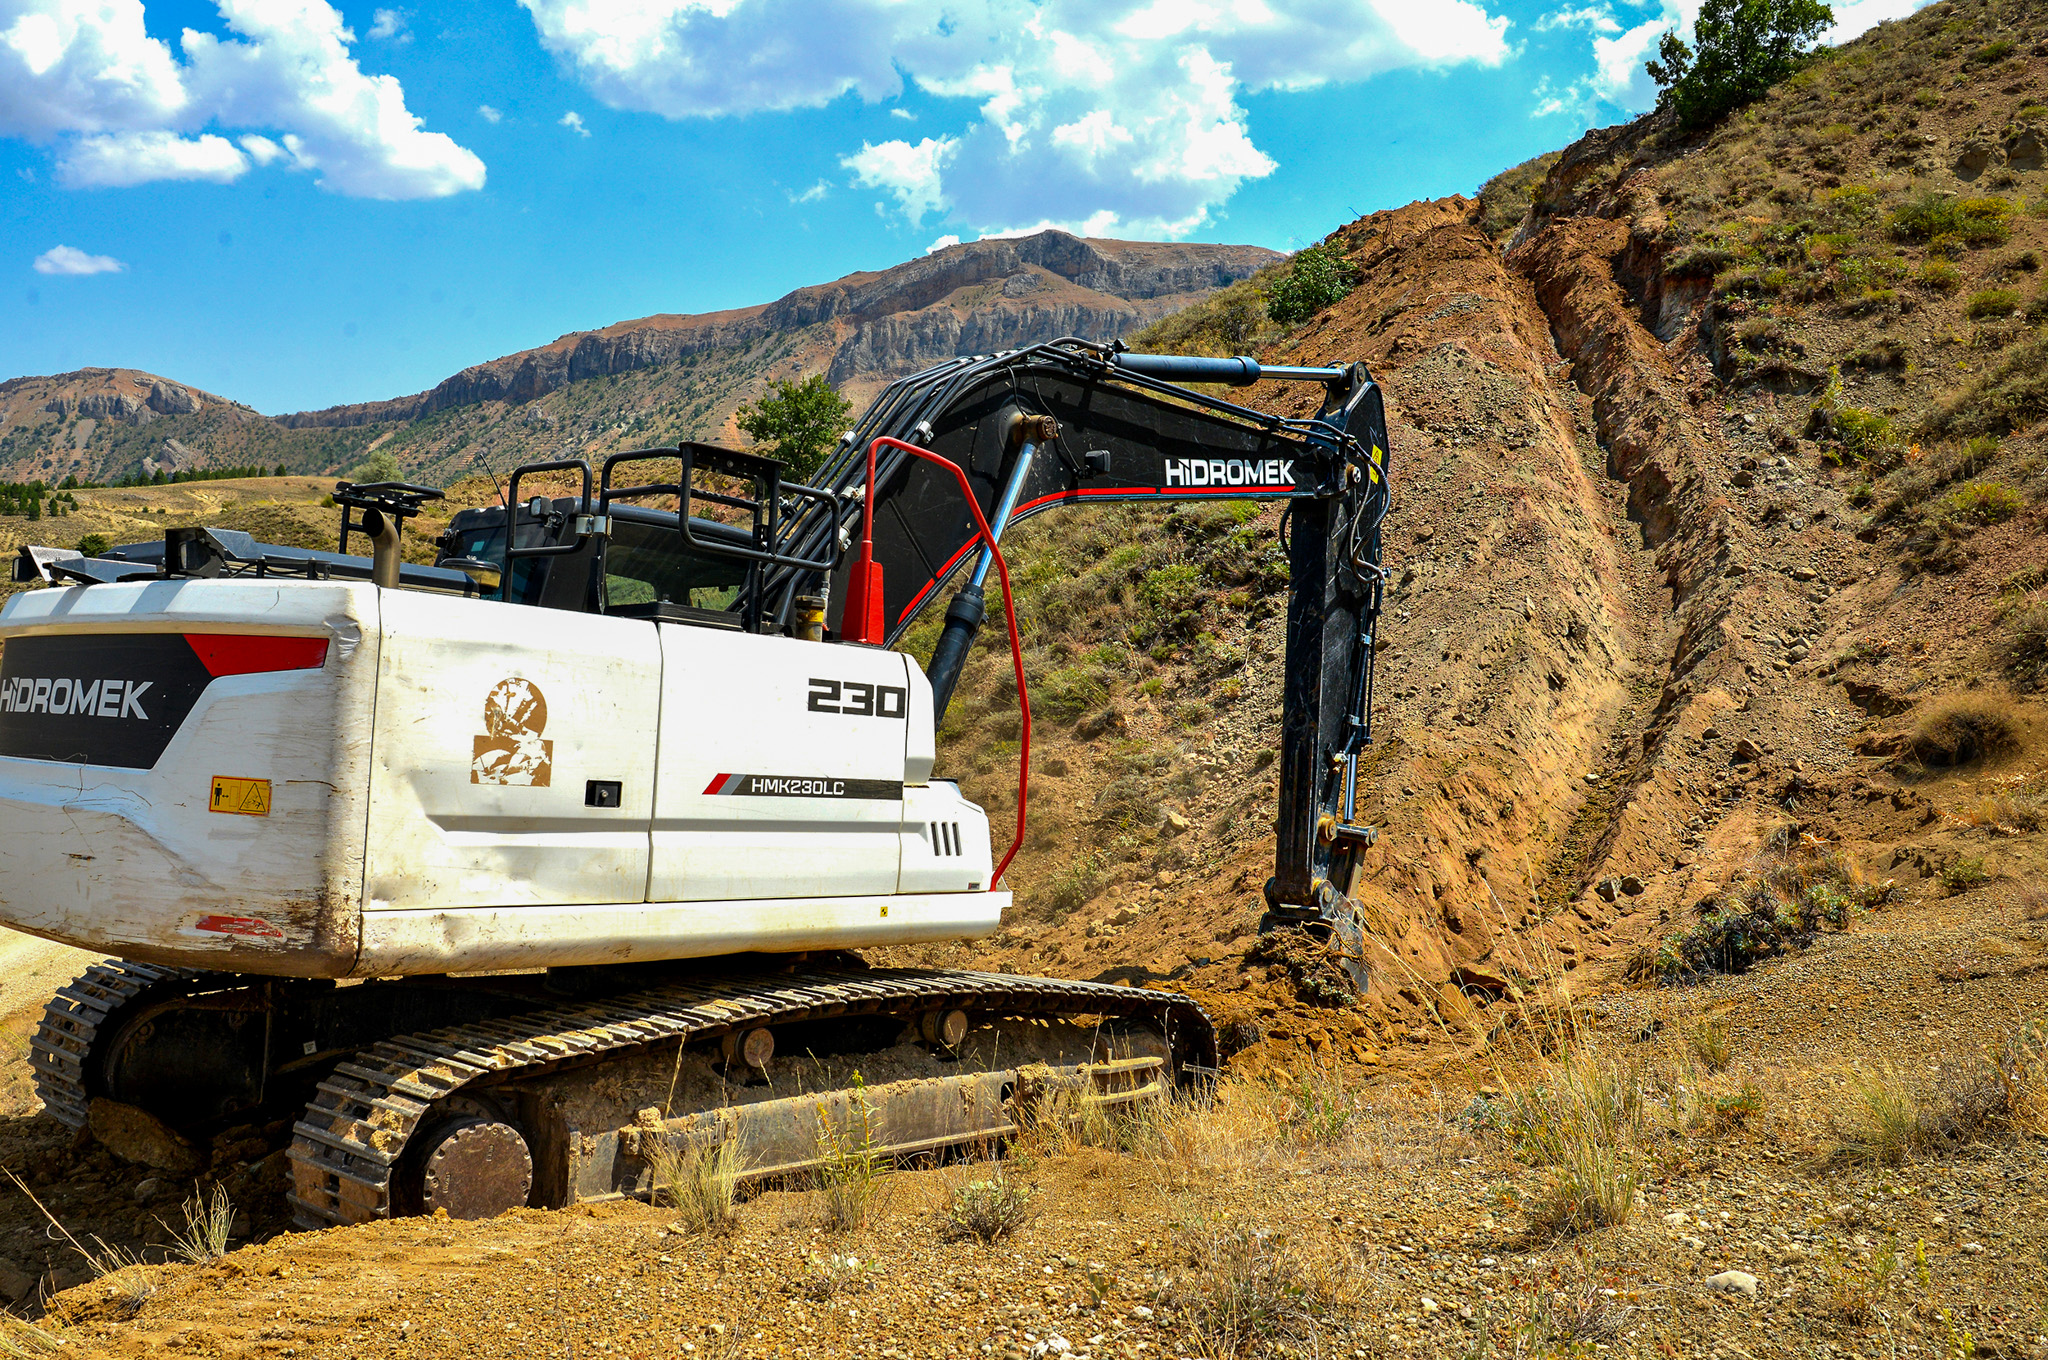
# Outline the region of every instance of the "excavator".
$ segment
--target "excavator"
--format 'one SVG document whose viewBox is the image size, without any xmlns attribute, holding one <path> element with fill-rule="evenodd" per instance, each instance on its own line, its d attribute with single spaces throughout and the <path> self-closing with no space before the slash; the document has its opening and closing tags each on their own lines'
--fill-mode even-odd
<svg viewBox="0 0 2048 1360">
<path fill-rule="evenodd" d="M 1035 1119 L 1079 1117 L 1207 1088 L 1220 1065 L 1213 1023 L 1188 997 L 1150 986 L 866 964 L 859 948 L 979 939 L 999 928 L 1028 803 L 1030 705 L 1002 535 L 1030 515 L 1114 501 L 1279 500 L 1290 574 L 1275 851 L 1261 929 L 1307 931 L 1363 989 L 1371 985 L 1351 877 L 1376 831 L 1355 821 L 1360 760 L 1367 753 L 1389 475 L 1384 403 L 1365 366 L 1281 367 L 1068 339 L 943 363 L 888 387 L 807 484 L 767 457 L 696 442 L 520 466 L 493 504 L 454 513 L 431 566 L 404 560 L 402 527 L 442 492 L 410 483 L 340 484 L 338 551 L 282 547 L 222 528 L 188 528 L 97 554 L 24 546 L 0 623 L 0 924 L 110 956 L 55 994 L 31 1043 L 35 1082 L 50 1115 L 80 1129 L 128 1106 L 187 1134 L 291 1114 L 291 1210 L 304 1229 L 440 1211 L 459 1218 L 653 1193 L 662 1162 L 731 1144 L 747 1178 L 814 1173 L 855 1128 L 864 1153 L 893 1160 L 998 1145 Z M 999 858 L 986 812 L 934 772 L 936 734 L 994 595 L 1007 633 L 1023 718 L 1016 823 Z M 1322 386 L 1313 417 L 1269 415 L 1218 394 L 1265 379 Z M 896 648 L 941 594 L 949 596 L 928 666 Z"/>
</svg>

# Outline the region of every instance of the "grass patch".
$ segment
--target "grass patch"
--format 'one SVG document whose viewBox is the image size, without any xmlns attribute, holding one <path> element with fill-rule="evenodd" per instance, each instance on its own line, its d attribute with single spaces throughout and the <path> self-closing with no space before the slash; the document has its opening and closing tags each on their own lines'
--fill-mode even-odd
<svg viewBox="0 0 2048 1360">
<path fill-rule="evenodd" d="M 2007 200 L 1994 197 L 1958 199 L 1929 190 L 1901 205 L 1890 216 L 1888 227 L 1894 239 L 1910 244 L 1931 244 L 1950 237 L 1972 247 L 2003 245 L 2009 238 L 2014 205 Z"/>
<path fill-rule="evenodd" d="M 225 1187 L 215 1183 L 210 1195 L 202 1198 L 197 1189 L 181 1205 L 184 1224 L 182 1229 L 170 1229 L 177 1254 L 186 1261 L 198 1265 L 208 1264 L 226 1255 L 235 1211 Z"/>
<path fill-rule="evenodd" d="M 737 1140 L 729 1138 L 708 1146 L 678 1145 L 667 1139 L 657 1140 L 647 1160 L 653 1176 L 655 1200 L 676 1209 L 683 1227 L 692 1233 L 719 1232 L 730 1229 L 737 1221 L 737 1188 L 744 1169 Z"/>
<path fill-rule="evenodd" d="M 1638 1073 L 1632 1067 L 1573 1056 L 1544 1070 L 1538 1082 L 1506 1095 L 1499 1123 L 1524 1161 L 1549 1171 L 1547 1181 L 1524 1207 L 1532 1235 L 1554 1238 L 1628 1222 L 1643 1175 L 1637 1146 L 1644 1114 Z"/>
<path fill-rule="evenodd" d="M 1974 320 L 2001 319 L 2021 309 L 2021 297 L 2014 289 L 1986 289 L 1973 294 L 1966 304 L 1967 315 Z"/>
<path fill-rule="evenodd" d="M 1686 1028 L 1684 1035 L 1688 1051 L 1714 1074 L 1726 1070 L 1732 1058 L 1732 1044 L 1725 1022 L 1702 1020 Z"/>
<path fill-rule="evenodd" d="M 1035 1188 L 1016 1180 L 999 1167 L 991 1175 L 954 1187 L 940 1215 L 940 1235 L 950 1240 L 970 1238 L 986 1243 L 994 1243 L 1011 1235 L 1029 1219 Z"/>
<path fill-rule="evenodd" d="M 1834 1161 L 1896 1166 L 1943 1143 L 1940 1125 L 1925 1098 L 1911 1087 L 1893 1066 L 1885 1064 L 1873 1069 L 1860 1069 L 1851 1074 L 1831 1121 L 1837 1141 L 1831 1155 Z"/>
<path fill-rule="evenodd" d="M 2002 646 L 2003 658 L 2009 671 L 2017 682 L 2030 688 L 2038 687 L 2048 680 L 2048 600 L 2031 604 L 2013 612 L 2006 620 L 2006 635 Z"/>
<path fill-rule="evenodd" d="M 1287 1234 L 1238 1225 L 1196 1222 L 1185 1225 L 1178 1234 L 1187 1265 L 1162 1291 L 1158 1301 L 1173 1312 L 1199 1354 L 1216 1358 L 1289 1353 L 1314 1337 L 1320 1317 L 1339 1303 L 1341 1274 L 1311 1260 Z"/>
<path fill-rule="evenodd" d="M 850 1117 L 841 1125 L 833 1120 L 821 1102 L 819 1110 L 818 1147 L 821 1162 L 817 1174 L 826 1225 L 836 1231 L 852 1231 L 864 1226 L 881 1188 L 886 1165 L 876 1134 L 876 1110 L 866 1095 L 864 1079 L 858 1069 L 853 1073 L 849 1090 Z"/>
<path fill-rule="evenodd" d="M 2041 333 L 2006 351 L 1997 364 L 1956 395 L 1943 399 L 1921 424 L 1922 433 L 1933 435 L 2003 434 L 2048 415 L 2048 333 Z"/>
<path fill-rule="evenodd" d="M 1979 481 L 1955 488 L 1943 499 L 1942 506 L 1950 518 L 1981 526 L 1990 526 L 2010 520 L 2025 508 L 2025 498 L 2014 488 L 1992 481 Z"/>
<path fill-rule="evenodd" d="M 2003 697 L 1987 694 L 1963 694 L 1940 701 L 1922 715 L 1909 736 L 1909 748 L 1914 757 L 1929 767 L 1954 767 L 2009 753 L 2021 747 L 2022 731 L 2014 704 Z"/>
<path fill-rule="evenodd" d="M 1990 880 L 1981 856 L 1961 858 L 1941 870 L 1941 879 L 1948 892 L 1953 895 L 1969 891 L 1983 885 Z"/>
</svg>

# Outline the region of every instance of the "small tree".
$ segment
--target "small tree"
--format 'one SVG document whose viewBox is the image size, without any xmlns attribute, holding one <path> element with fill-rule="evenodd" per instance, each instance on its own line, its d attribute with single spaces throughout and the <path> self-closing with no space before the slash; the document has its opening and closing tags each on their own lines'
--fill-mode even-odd
<svg viewBox="0 0 2048 1360">
<path fill-rule="evenodd" d="M 89 557 L 95 557 L 106 552 L 111 545 L 107 537 L 96 533 L 83 535 L 77 545 L 77 550 Z"/>
<path fill-rule="evenodd" d="M 1658 59 L 1646 63 L 1646 70 L 1660 87 L 1660 104 L 1671 107 L 1683 129 L 1694 130 L 1711 125 L 1731 110 L 1759 99 L 1774 84 L 1792 73 L 1810 52 L 1819 35 L 1835 21 L 1831 6 L 1819 0 L 1705 0 L 1694 28 L 1694 41 L 1690 46 L 1672 30 L 1661 38 Z"/>
<path fill-rule="evenodd" d="M 1274 321 L 1284 326 L 1299 324 L 1342 299 L 1352 289 L 1355 272 L 1350 264 L 1329 245 L 1316 245 L 1301 250 L 1292 257 L 1288 271 L 1270 289 L 1267 300 L 1267 312 Z"/>
<path fill-rule="evenodd" d="M 26 518 L 30 521 L 36 521 L 40 519 L 42 513 L 40 497 L 32 493 L 27 501 Z"/>
<path fill-rule="evenodd" d="M 373 483 L 398 481 L 401 477 L 401 470 L 394 454 L 384 448 L 373 452 L 348 473 L 347 480 L 357 483 Z"/>
<path fill-rule="evenodd" d="M 735 416 L 738 428 L 766 447 L 764 451 L 782 461 L 793 479 L 804 480 L 821 467 L 846 425 L 852 406 L 819 374 L 798 381 L 775 381 L 770 392 L 754 403 L 741 406 Z"/>
</svg>

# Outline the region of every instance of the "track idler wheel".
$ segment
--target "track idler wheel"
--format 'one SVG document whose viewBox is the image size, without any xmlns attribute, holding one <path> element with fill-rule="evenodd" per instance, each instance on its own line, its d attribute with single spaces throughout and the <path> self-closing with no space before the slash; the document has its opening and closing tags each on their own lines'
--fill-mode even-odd
<svg viewBox="0 0 2048 1360">
<path fill-rule="evenodd" d="M 531 1147 L 520 1128 L 480 1101 L 457 1097 L 447 1103 L 444 1120 L 430 1125 L 408 1150 L 406 1160 L 413 1170 L 413 1194 L 420 1212 L 431 1215 L 444 1209 L 451 1219 L 487 1219 L 530 1203 L 536 1175 Z"/>
</svg>

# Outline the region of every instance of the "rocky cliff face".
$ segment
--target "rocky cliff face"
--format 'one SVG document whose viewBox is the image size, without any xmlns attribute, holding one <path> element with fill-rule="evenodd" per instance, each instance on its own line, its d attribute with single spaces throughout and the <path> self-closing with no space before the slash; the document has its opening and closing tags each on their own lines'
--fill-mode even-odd
<svg viewBox="0 0 2048 1360">
<path fill-rule="evenodd" d="M 659 315 L 562 337 L 551 344 L 465 369 L 424 394 L 278 417 L 288 428 L 343 427 L 419 419 L 445 409 L 488 403 L 526 404 L 580 380 L 652 368 L 719 351 L 742 351 L 785 336 L 793 340 L 800 367 L 825 373 L 857 399 L 886 381 L 944 359 L 1072 335 L 1104 340 L 1148 322 L 1281 258 L 1260 247 L 1085 240 L 1054 230 L 1028 237 L 953 246 L 888 270 L 853 274 L 831 283 L 803 288 L 764 306 L 700 315 Z"/>
</svg>

